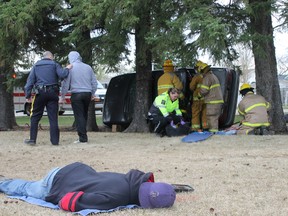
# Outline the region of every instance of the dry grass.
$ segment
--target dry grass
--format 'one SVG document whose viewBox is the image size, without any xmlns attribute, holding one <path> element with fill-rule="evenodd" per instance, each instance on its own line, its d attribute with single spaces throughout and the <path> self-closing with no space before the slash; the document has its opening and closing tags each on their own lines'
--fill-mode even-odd
<svg viewBox="0 0 288 216">
<path fill-rule="evenodd" d="M 76 138 L 76 132 L 61 132 L 61 146 L 52 146 L 49 141 L 48 131 L 39 131 L 38 144 L 34 147 L 24 145 L 22 140 L 30 135 L 28 130 L 0 132 L 0 174 L 10 177 L 38 180 L 44 176 L 52 167 L 65 165 L 72 162 L 80 161 L 90 165 L 100 171 L 107 171 L 126 172 L 133 167 L 145 171 L 153 171 L 157 181 L 163 181 L 171 183 L 190 184 L 196 191 L 189 193 L 178 193 L 175 205 L 169 209 L 144 210 L 140 209 L 120 211 L 101 215 L 106 216 L 122 215 L 129 216 L 151 215 L 184 216 L 196 215 L 201 216 L 212 215 L 216 216 L 231 215 L 249 215 L 258 216 L 271 215 L 284 216 L 288 215 L 288 147 L 287 136 L 282 135 L 268 136 L 214 136 L 203 142 L 190 144 L 181 142 L 181 137 L 169 138 L 158 138 L 154 134 L 110 133 L 106 132 L 96 133 L 89 133 L 89 144 L 72 144 Z M 0 194 L 0 215 L 6 216 L 13 215 L 50 215 L 72 215 L 71 213 L 36 206 L 20 201 L 9 199 L 4 194 Z"/>
</svg>

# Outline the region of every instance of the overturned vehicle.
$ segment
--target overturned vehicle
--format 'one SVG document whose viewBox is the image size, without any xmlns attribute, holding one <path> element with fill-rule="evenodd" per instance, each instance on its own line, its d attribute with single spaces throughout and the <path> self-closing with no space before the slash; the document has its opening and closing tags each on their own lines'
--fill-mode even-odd
<svg viewBox="0 0 288 216">
<path fill-rule="evenodd" d="M 103 123 L 111 128 L 114 125 L 119 125 L 124 129 L 128 127 L 132 121 L 134 110 L 136 83 L 135 79 L 137 75 L 134 73 L 130 73 L 117 76 L 111 79 L 107 90 L 103 108 Z M 219 80 L 224 99 L 224 103 L 222 107 L 222 113 L 219 119 L 219 129 L 224 129 L 229 127 L 233 124 L 237 105 L 239 82 L 239 73 L 236 71 L 228 68 L 210 67 Z M 183 90 L 186 100 L 186 121 L 190 123 L 191 117 L 191 103 L 192 93 L 189 89 L 189 85 L 190 81 L 196 73 L 193 68 L 178 68 L 175 73 L 182 82 L 184 87 Z M 163 74 L 163 70 L 152 71 L 152 102 L 157 95 L 157 84 L 159 77 Z"/>
</svg>

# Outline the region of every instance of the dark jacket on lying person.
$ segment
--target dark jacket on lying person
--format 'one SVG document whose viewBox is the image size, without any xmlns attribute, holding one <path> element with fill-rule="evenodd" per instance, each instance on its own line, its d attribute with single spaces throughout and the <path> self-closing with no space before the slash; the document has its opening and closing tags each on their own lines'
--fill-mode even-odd
<svg viewBox="0 0 288 216">
<path fill-rule="evenodd" d="M 151 172 L 145 173 L 141 171 L 133 169 L 124 174 L 113 172 L 98 172 L 91 167 L 85 164 L 79 162 L 75 162 L 61 168 L 57 167 L 50 170 L 46 176 L 42 179 L 37 181 L 31 181 L 20 179 L 16 179 L 6 178 L 0 175 L 0 191 L 11 196 L 23 196 L 30 197 L 47 201 L 59 206 L 63 210 L 74 212 L 86 209 L 109 210 L 122 206 L 131 205 L 137 205 L 143 208 L 160 208 L 171 207 L 174 203 L 176 195 L 173 185 L 161 182 L 154 182 L 154 177 Z"/>
<path fill-rule="evenodd" d="M 75 163 L 71 164 L 64 167 L 55 175 L 50 193 L 45 199 L 47 201 L 56 204 L 60 201 L 60 207 L 65 207 L 67 202 L 72 202 L 71 205 L 75 207 L 74 211 L 78 211 L 84 209 L 109 209 L 129 204 L 133 204 L 140 205 L 138 197 L 139 186 L 144 182 L 153 181 L 153 173 L 145 173 L 138 170 L 131 170 L 126 174 L 110 172 L 97 172 L 89 166 L 78 162 Z M 77 197 L 72 198 L 73 195 Z M 124 193 L 127 196 L 123 196 Z"/>
</svg>

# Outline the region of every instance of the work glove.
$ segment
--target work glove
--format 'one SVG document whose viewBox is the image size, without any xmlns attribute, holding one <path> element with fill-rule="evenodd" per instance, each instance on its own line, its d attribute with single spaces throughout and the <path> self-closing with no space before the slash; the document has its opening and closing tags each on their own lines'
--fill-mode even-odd
<svg viewBox="0 0 288 216">
<path fill-rule="evenodd" d="M 176 128 L 176 126 L 173 121 L 173 119 L 170 123 L 171 127 Z"/>
<path fill-rule="evenodd" d="M 186 123 L 182 118 L 180 122 L 181 125 L 185 125 Z"/>
</svg>

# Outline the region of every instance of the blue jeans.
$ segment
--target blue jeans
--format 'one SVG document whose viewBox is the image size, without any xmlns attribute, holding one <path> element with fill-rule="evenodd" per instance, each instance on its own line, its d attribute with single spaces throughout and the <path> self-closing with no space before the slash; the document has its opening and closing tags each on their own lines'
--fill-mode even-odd
<svg viewBox="0 0 288 216">
<path fill-rule="evenodd" d="M 52 186 L 53 179 L 56 174 L 61 168 L 54 168 L 42 179 L 38 181 L 30 181 L 19 179 L 11 179 L 0 182 L 0 192 L 2 192 L 8 195 L 15 196 L 28 196 L 40 199 L 45 200 L 45 198 L 48 194 Z"/>
</svg>

